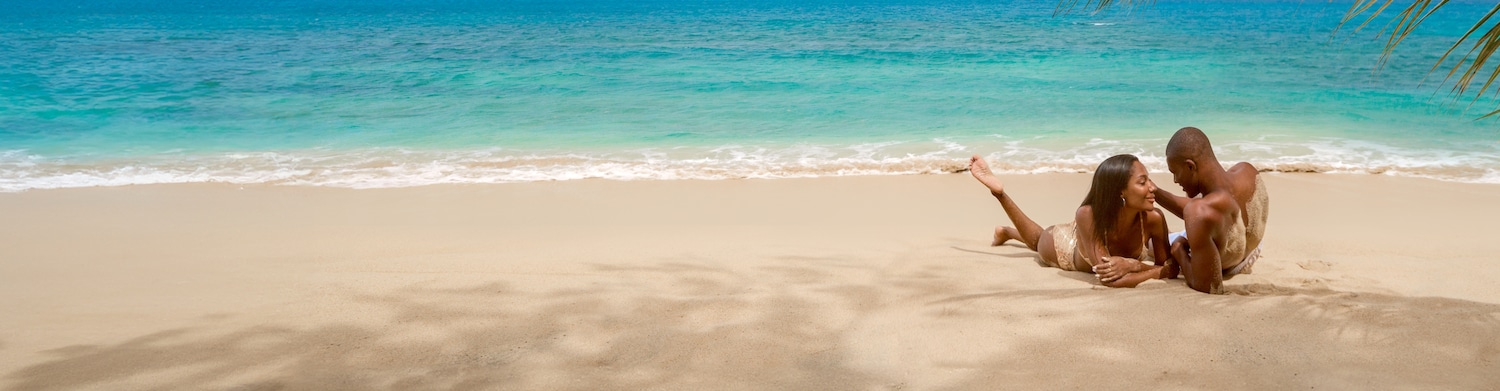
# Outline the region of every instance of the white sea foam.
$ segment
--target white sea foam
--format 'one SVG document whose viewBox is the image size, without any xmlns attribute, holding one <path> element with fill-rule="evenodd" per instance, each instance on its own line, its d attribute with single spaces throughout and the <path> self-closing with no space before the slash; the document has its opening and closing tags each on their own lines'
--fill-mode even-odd
<svg viewBox="0 0 1500 391">
<path fill-rule="evenodd" d="M 996 172 L 1006 174 L 1087 173 L 1108 156 L 1123 153 L 1136 154 L 1153 172 L 1166 170 L 1160 141 L 1094 139 L 1071 145 L 1051 145 L 1044 139 L 997 139 L 959 142 L 946 139 L 842 145 L 728 145 L 710 148 L 679 147 L 596 152 L 487 149 L 444 151 L 373 149 L 350 151 L 316 150 L 230 153 L 215 155 L 181 155 L 81 162 L 44 158 L 21 151 L 0 151 L 0 191 L 174 183 L 222 183 L 377 188 L 470 183 L 501 183 L 587 179 L 632 180 L 715 180 L 745 178 L 799 178 L 866 175 L 908 175 L 959 172 L 966 168 L 966 157 L 977 152 L 990 161 Z M 1482 149 L 1470 152 L 1409 149 L 1367 142 L 1337 139 L 1285 142 L 1259 140 L 1226 142 L 1216 147 L 1222 160 L 1248 161 L 1265 171 L 1400 175 L 1461 182 L 1500 183 L 1500 151 Z"/>
</svg>

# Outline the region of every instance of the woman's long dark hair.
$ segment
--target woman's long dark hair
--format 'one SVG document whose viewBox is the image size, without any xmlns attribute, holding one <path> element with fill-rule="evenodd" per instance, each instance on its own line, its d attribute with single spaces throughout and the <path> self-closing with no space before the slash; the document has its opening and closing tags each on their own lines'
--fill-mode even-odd
<svg viewBox="0 0 1500 391">
<path fill-rule="evenodd" d="M 1101 163 L 1095 171 L 1091 187 L 1081 206 L 1091 206 L 1093 224 L 1093 232 L 1096 239 L 1102 243 L 1106 240 L 1106 236 L 1124 205 L 1124 201 L 1121 194 L 1128 185 L 1130 180 L 1130 170 L 1139 159 L 1127 153 L 1110 157 Z"/>
</svg>

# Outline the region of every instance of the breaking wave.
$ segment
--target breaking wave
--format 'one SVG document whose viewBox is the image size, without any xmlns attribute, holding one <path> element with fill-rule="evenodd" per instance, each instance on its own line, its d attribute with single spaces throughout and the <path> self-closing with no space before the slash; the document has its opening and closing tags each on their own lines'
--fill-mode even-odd
<svg viewBox="0 0 1500 391">
<path fill-rule="evenodd" d="M 1035 140 L 996 140 L 964 144 L 945 140 L 838 145 L 821 145 L 682 147 L 590 152 L 567 151 L 366 149 L 362 150 L 313 150 L 135 157 L 127 159 L 78 161 L 37 156 L 18 150 L 0 152 L 0 191 L 177 183 L 213 183 L 324 186 L 361 189 L 472 183 L 476 184 L 593 179 L 624 180 L 714 180 L 752 178 L 805 178 L 843 176 L 940 174 L 965 171 L 968 156 L 978 153 L 990 161 L 997 174 L 1088 173 L 1108 155 L 1134 153 L 1154 172 L 1166 171 L 1161 142 L 1094 140 L 1065 149 Z M 1456 152 L 1408 149 L 1359 141 L 1330 139 L 1307 142 L 1229 142 L 1217 147 L 1221 160 L 1249 161 L 1263 171 L 1395 175 L 1474 183 L 1500 183 L 1500 154 L 1495 151 Z"/>
</svg>

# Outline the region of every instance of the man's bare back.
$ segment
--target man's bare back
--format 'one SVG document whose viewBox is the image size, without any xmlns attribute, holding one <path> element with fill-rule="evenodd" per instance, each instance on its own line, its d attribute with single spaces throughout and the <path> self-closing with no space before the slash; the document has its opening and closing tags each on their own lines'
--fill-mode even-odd
<svg viewBox="0 0 1500 391">
<path fill-rule="evenodd" d="M 1267 196 L 1262 188 L 1263 184 L 1259 182 L 1259 170 L 1248 162 L 1239 162 L 1226 171 L 1231 176 L 1232 192 L 1235 200 L 1239 207 L 1242 221 L 1246 227 L 1246 248 L 1251 249 L 1258 249 L 1263 237 L 1264 229 L 1255 229 L 1256 225 L 1264 223 L 1255 219 L 1256 214 L 1249 209 L 1259 201 L 1255 198 L 1258 194 L 1262 197 Z"/>
</svg>

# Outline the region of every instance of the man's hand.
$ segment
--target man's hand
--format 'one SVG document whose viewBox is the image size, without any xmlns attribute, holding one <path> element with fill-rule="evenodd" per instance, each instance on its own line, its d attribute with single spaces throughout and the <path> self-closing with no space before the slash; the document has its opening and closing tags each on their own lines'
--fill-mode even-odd
<svg viewBox="0 0 1500 391">
<path fill-rule="evenodd" d="M 1175 279 L 1180 274 L 1181 270 L 1179 262 L 1174 259 L 1164 262 L 1159 272 L 1158 278 L 1165 280 L 1166 279 Z"/>
<path fill-rule="evenodd" d="M 1169 252 L 1173 258 L 1166 262 L 1160 273 L 1161 279 L 1176 279 L 1182 272 L 1184 263 L 1190 261 L 1188 247 L 1188 243 L 1187 238 L 1183 237 L 1170 244 Z"/>
</svg>

